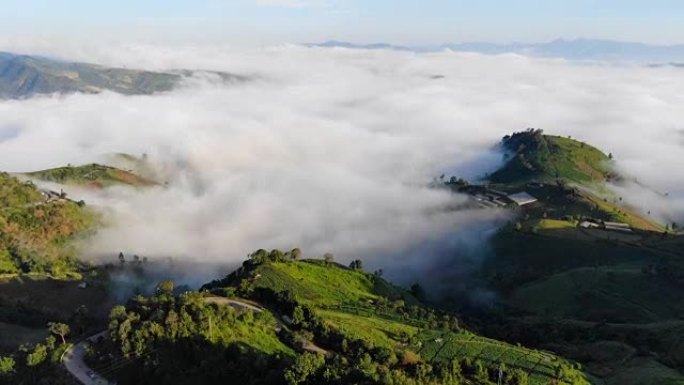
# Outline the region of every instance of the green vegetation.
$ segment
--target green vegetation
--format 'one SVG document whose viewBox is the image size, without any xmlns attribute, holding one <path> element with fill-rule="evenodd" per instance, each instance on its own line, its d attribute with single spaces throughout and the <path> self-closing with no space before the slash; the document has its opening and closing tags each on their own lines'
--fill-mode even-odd
<svg viewBox="0 0 684 385">
<path fill-rule="evenodd" d="M 492 253 L 485 261 L 481 276 L 499 295 L 502 304 L 490 310 L 479 310 L 471 314 L 487 335 L 504 340 L 555 351 L 583 363 L 588 372 L 609 384 L 684 384 L 684 377 L 676 370 L 684 370 L 684 346 L 681 342 L 684 299 L 680 293 L 684 285 L 684 243 L 681 236 L 669 233 L 669 229 L 623 203 L 623 198 L 608 192 L 602 182 L 620 182 L 620 177 L 610 170 L 611 155 L 607 156 L 595 148 L 572 139 L 546 135 L 540 130 L 529 130 L 504 137 L 503 146 L 511 156 L 505 166 L 490 176 L 491 185 L 471 186 L 465 181 L 454 178 L 446 185 L 461 192 L 482 194 L 491 191 L 517 192 L 524 191 L 538 199 L 535 203 L 518 208 L 516 219 L 499 230 L 491 240 Z M 617 222 L 628 225 L 617 229 L 605 222 Z"/>
<path fill-rule="evenodd" d="M 82 185 L 95 188 L 103 188 L 115 185 L 127 185 L 137 187 L 143 187 L 155 185 L 154 181 L 142 177 L 132 172 L 104 165 L 94 164 L 79 166 L 68 166 L 33 172 L 25 174 L 31 178 L 68 185 Z"/>
<path fill-rule="evenodd" d="M 668 319 L 676 319 L 684 317 L 684 299 L 675 287 L 655 274 L 636 267 L 622 266 L 610 266 L 612 267 L 579 268 L 548 276 L 516 290 L 512 295 L 510 303 L 534 313 L 566 318 L 570 317 L 596 321 L 648 323 Z"/>
<path fill-rule="evenodd" d="M 24 344 L 15 351 L 4 355 L 0 354 L 0 383 L 18 385 L 73 385 L 73 378 L 63 370 L 60 363 L 60 359 L 63 353 L 69 346 L 68 344 L 59 344 L 54 336 L 50 335 L 42 341 L 29 344 Z"/>
<path fill-rule="evenodd" d="M 190 292 L 175 298 L 162 288 L 155 297 L 136 297 L 125 306 L 116 306 L 111 311 L 108 332 L 109 338 L 94 345 L 89 360 L 89 366 L 101 374 L 113 378 L 120 384 L 152 383 L 157 384 L 218 383 L 229 379 L 241 384 L 262 384 L 281 383 L 282 373 L 294 356 L 293 350 L 281 342 L 277 335 L 278 324 L 273 315 L 266 311 L 257 312 L 209 302 L 200 293 Z"/>
<path fill-rule="evenodd" d="M 102 92 L 106 90 L 128 95 L 145 95 L 161 92 L 170 91 L 185 78 L 194 75 L 194 71 L 185 70 L 165 72 L 155 72 L 121 68 L 110 68 L 92 64 L 59 61 L 37 56 L 18 55 L 0 52 L 0 98 L 8 98 L 21 99 L 40 94 L 64 94 L 78 92 L 90 94 Z M 225 82 L 245 81 L 246 77 L 220 72 L 208 72 L 218 79 Z"/>
<path fill-rule="evenodd" d="M 306 260 L 301 263 L 279 262 L 261 264 L 252 273 L 261 276 L 253 282 L 253 289 L 262 288 L 268 288 L 278 292 L 287 291 L 296 297 L 300 303 L 305 305 L 328 306 L 373 301 L 383 297 L 393 300 L 402 300 L 410 304 L 420 303 L 413 295 L 402 289 L 395 287 L 376 276 L 362 271 L 343 267 L 333 262 L 328 262 L 317 260 Z M 266 251 L 257 251 L 261 253 Z"/>
<path fill-rule="evenodd" d="M 30 182 L 23 182 L 5 173 L 0 173 L 0 274 L 34 273 L 47 274 L 58 277 L 78 274 L 78 262 L 71 241 L 85 234 L 95 226 L 97 217 L 82 204 L 62 198 L 46 202 L 37 188 Z"/>
<path fill-rule="evenodd" d="M 366 381 L 373 383 L 392 383 L 399 376 L 422 383 L 459 383 L 467 381 L 484 384 L 497 379 L 499 367 L 503 367 L 504 383 L 519 383 L 544 384 L 557 380 L 559 384 L 587 383 L 582 373 L 572 364 L 550 353 L 545 353 L 479 337 L 460 328 L 458 320 L 452 314 L 436 311 L 421 304 L 411 292 L 393 286 L 375 274 L 367 274 L 359 269 L 360 261 L 353 262 L 349 268 L 334 263 L 330 256 L 324 260 L 295 260 L 290 253 L 259 250 L 238 270 L 224 279 L 205 285 L 204 289 L 220 294 L 245 296 L 267 306 L 288 319 L 288 327 L 297 335 L 307 335 L 312 343 L 345 357 L 348 363 L 328 360 L 325 367 L 350 383 L 350 372 L 366 366 Z M 323 383 L 327 379 L 315 372 L 314 377 Z M 318 383 L 309 378 L 304 383 Z"/>
<path fill-rule="evenodd" d="M 590 145 L 570 139 L 556 136 L 544 135 L 542 130 L 529 129 L 503 138 L 502 144 L 505 150 L 509 152 L 510 158 L 505 166 L 491 175 L 490 180 L 494 183 L 519 184 L 534 181 L 553 181 L 560 179 L 584 184 L 608 180 L 613 176 L 609 168 L 610 157 Z"/>
</svg>

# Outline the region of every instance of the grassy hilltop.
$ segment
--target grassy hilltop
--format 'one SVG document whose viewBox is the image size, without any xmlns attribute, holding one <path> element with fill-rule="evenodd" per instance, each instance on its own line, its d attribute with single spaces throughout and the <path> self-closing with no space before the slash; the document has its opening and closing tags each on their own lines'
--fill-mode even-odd
<svg viewBox="0 0 684 385">
<path fill-rule="evenodd" d="M 494 183 L 516 184 L 534 181 L 555 181 L 559 179 L 585 184 L 592 183 L 601 183 L 615 176 L 610 169 L 610 157 L 591 145 L 568 138 L 558 136 L 544 135 L 542 130 L 531 130 L 519 132 L 503 137 L 502 146 L 507 153 L 508 160 L 505 166 L 493 173 L 489 179 Z"/>
<path fill-rule="evenodd" d="M 611 157 L 590 145 L 568 138 L 546 135 L 540 130 L 529 130 L 504 137 L 501 144 L 508 154 L 507 164 L 489 176 L 490 188 L 510 193 L 524 191 L 537 198 L 537 202 L 517 208 L 514 220 L 499 230 L 491 241 L 492 255 L 485 260 L 481 278 L 497 291 L 502 303 L 498 314 L 476 319 L 490 336 L 553 350 L 583 362 L 590 373 L 597 375 L 606 384 L 682 384 L 684 376 L 676 370 L 684 370 L 684 345 L 678 337 L 684 328 L 684 298 L 680 294 L 684 284 L 684 252 L 682 236 L 666 232 L 666 227 L 646 215 L 648 208 L 630 207 L 604 187 L 605 181 L 620 183 L 621 177 L 611 170 Z M 605 222 L 620 222 L 629 226 L 624 230 L 612 230 L 601 226 Z M 453 186 L 463 190 L 463 183 L 457 181 Z M 593 227 L 579 226 L 589 221 Z"/>
<path fill-rule="evenodd" d="M 31 178 L 68 185 L 79 185 L 96 188 L 103 188 L 115 185 L 126 185 L 136 187 L 143 187 L 155 185 L 155 181 L 140 176 L 133 172 L 124 170 L 109 166 L 97 164 L 92 164 L 77 166 L 68 166 L 27 173 L 26 175 Z"/>
</svg>

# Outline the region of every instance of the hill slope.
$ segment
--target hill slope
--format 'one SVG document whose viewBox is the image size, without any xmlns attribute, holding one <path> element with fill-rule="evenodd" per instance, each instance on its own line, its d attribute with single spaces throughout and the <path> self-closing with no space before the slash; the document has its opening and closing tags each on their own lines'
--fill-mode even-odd
<svg viewBox="0 0 684 385">
<path fill-rule="evenodd" d="M 355 264 L 348 268 L 335 263 L 318 260 L 293 261 L 290 253 L 268 252 L 260 250 L 239 270 L 222 280 L 209 283 L 203 288 L 219 293 L 227 287 L 228 293 L 236 293 L 266 304 L 286 317 L 292 329 L 312 332 L 314 342 L 341 355 L 354 344 L 375 348 L 389 349 L 399 355 L 415 354 L 417 360 L 436 369 L 459 361 L 466 379 L 478 384 L 494 381 L 500 365 L 505 365 L 506 383 L 516 383 L 521 375 L 532 384 L 545 384 L 557 378 L 560 384 L 581 384 L 586 382 L 583 374 L 575 369 L 573 364 L 550 353 L 532 350 L 481 337 L 460 327 L 457 319 L 451 314 L 438 311 L 424 305 L 410 292 L 392 285 L 376 275 L 365 273 Z M 482 368 L 479 376 L 477 366 Z"/>
<path fill-rule="evenodd" d="M 93 164 L 78 166 L 68 166 L 39 171 L 27 173 L 26 175 L 31 178 L 68 185 L 83 185 L 91 187 L 100 188 L 107 187 L 113 185 L 127 185 L 137 187 L 154 186 L 156 182 L 140 176 L 130 171 L 122 170 L 114 167 L 103 165 L 93 163 Z"/>
<path fill-rule="evenodd" d="M 508 152 L 508 162 L 490 176 L 491 185 L 471 186 L 465 181 L 456 180 L 447 184 L 461 192 L 476 191 L 480 198 L 484 193 L 499 197 L 507 193 L 525 192 L 535 198 L 535 202 L 513 207 L 517 218 L 499 230 L 491 239 L 491 253 L 485 261 L 480 275 L 498 294 L 500 305 L 494 313 L 474 314 L 488 336 L 544 349 L 552 349 L 582 362 L 590 373 L 597 375 L 608 384 L 637 384 L 684 383 L 684 376 L 676 372 L 684 369 L 684 344 L 669 342 L 674 335 L 681 333 L 684 301 L 680 294 L 684 275 L 684 254 L 681 237 L 667 232 L 665 227 L 651 219 L 644 208 L 630 206 L 606 188 L 604 182 L 620 183 L 620 177 L 610 169 L 611 157 L 590 145 L 567 138 L 546 135 L 540 130 L 529 130 L 504 137 L 502 147 Z M 625 377 L 622 370 L 630 371 L 633 375 Z"/>
<path fill-rule="evenodd" d="M 590 145 L 567 138 L 556 136 L 544 135 L 542 130 L 530 130 L 503 137 L 502 146 L 507 152 L 508 160 L 505 166 L 493 173 L 490 177 L 491 182 L 508 184 L 535 181 L 553 181 L 560 179 L 580 183 L 604 182 L 614 176 L 609 167 L 610 157 Z"/>
<path fill-rule="evenodd" d="M 47 202 L 40 191 L 30 182 L 23 182 L 5 173 L 0 173 L 0 273 L 47 273 L 57 277 L 73 271 L 77 264 L 74 251 L 70 248 L 70 241 L 92 228 L 96 222 L 96 216 L 81 204 L 65 199 L 55 199 Z"/>
<path fill-rule="evenodd" d="M 118 68 L 110 68 L 92 64 L 67 62 L 36 56 L 18 55 L 0 52 L 0 99 L 21 99 L 40 94 L 97 93 L 107 90 L 123 94 L 149 94 L 171 90 L 182 81 L 184 77 L 192 76 L 195 72 L 189 71 L 156 72 Z M 236 81 L 246 79 L 240 76 L 217 72 L 211 73 L 224 81 Z"/>
</svg>

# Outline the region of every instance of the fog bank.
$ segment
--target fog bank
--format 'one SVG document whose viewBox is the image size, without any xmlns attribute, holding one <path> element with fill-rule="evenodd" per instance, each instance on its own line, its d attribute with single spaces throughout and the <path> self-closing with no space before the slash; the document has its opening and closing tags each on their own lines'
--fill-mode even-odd
<svg viewBox="0 0 684 385">
<path fill-rule="evenodd" d="M 252 81 L 226 86 L 196 79 L 173 92 L 150 96 L 78 95 L 0 102 L 0 170 L 26 171 L 68 164 L 90 163 L 112 153 L 147 154 L 168 185 L 144 190 L 114 188 L 98 192 L 68 188 L 70 194 L 106 211 L 109 225 L 88 245 L 88 256 L 115 256 L 120 250 L 141 255 L 162 256 L 237 263 L 255 248 L 302 248 L 309 257 L 332 251 L 341 262 L 362 257 L 369 267 L 411 271 L 427 261 L 439 261 L 442 248 L 457 256 L 462 245 L 444 239 L 469 239 L 471 233 L 507 220 L 505 213 L 485 210 L 446 211 L 466 198 L 426 187 L 439 174 L 476 178 L 500 166 L 501 156 L 491 149 L 503 135 L 530 127 L 591 142 L 606 152 L 612 152 L 620 170 L 656 191 L 666 192 L 652 213 L 668 221 L 684 219 L 684 183 L 678 171 L 684 167 L 682 69 L 574 63 L 509 55 L 489 56 L 448 52 L 426 54 L 287 46 L 240 51 L 219 47 L 128 47 L 80 51 L 76 59 L 146 69 L 182 68 L 216 70 L 251 76 Z M 629 203 L 650 204 L 654 197 L 629 190 L 620 191 Z M 433 274 L 424 266 L 415 273 Z"/>
</svg>

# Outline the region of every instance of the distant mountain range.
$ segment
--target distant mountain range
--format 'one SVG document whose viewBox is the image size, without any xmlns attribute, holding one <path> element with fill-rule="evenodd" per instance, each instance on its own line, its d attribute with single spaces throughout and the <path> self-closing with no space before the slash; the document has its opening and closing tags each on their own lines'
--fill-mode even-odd
<svg viewBox="0 0 684 385">
<path fill-rule="evenodd" d="M 19 55 L 10 53 L 0 52 L 0 99 L 22 99 L 39 94 L 98 93 L 106 90 L 119 93 L 134 95 L 149 94 L 171 90 L 184 79 L 207 71 L 197 71 L 183 70 L 163 72 L 155 72 L 121 68 L 111 68 L 93 64 L 70 62 L 63 61 L 37 56 Z M 247 79 L 242 76 L 219 72 L 210 72 L 226 81 L 238 81 Z"/>
<path fill-rule="evenodd" d="M 578 39 L 572 40 L 559 39 L 548 42 L 542 43 L 519 43 L 501 44 L 481 42 L 475 42 L 429 46 L 399 46 L 385 43 L 363 44 L 335 41 L 329 41 L 317 44 L 308 44 L 309 46 L 350 48 L 361 49 L 385 49 L 402 51 L 425 52 L 436 52 L 448 49 L 461 52 L 473 52 L 487 54 L 496 54 L 513 53 L 537 57 L 555 57 L 575 60 L 625 61 L 643 63 L 679 63 L 684 62 L 684 45 L 652 45 L 641 43 L 591 39 Z"/>
</svg>

